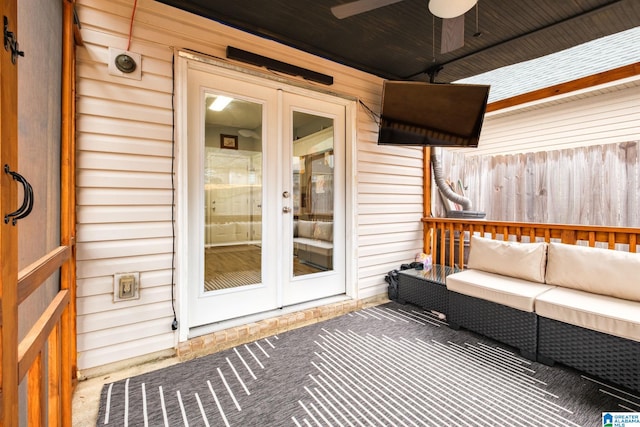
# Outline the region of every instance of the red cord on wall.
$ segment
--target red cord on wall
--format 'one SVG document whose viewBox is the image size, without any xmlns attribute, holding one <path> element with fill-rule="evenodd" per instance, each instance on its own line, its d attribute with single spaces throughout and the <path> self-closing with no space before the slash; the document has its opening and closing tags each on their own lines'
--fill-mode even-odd
<svg viewBox="0 0 640 427">
<path fill-rule="evenodd" d="M 134 3 L 131 17 L 130 24 L 128 40 L 127 48 L 126 51 L 129 51 L 130 46 L 131 42 L 132 32 L 134 18 L 137 6 L 137 0 L 134 0 Z"/>
</svg>

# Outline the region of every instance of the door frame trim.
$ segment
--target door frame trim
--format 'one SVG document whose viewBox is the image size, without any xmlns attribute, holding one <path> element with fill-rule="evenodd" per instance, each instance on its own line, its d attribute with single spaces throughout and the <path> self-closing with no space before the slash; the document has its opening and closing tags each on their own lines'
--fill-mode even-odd
<svg viewBox="0 0 640 427">
<path fill-rule="evenodd" d="M 310 84 L 306 81 L 301 81 L 285 77 L 271 73 L 264 72 L 261 68 L 249 68 L 245 66 L 241 66 L 231 62 L 222 60 L 205 54 L 192 52 L 192 51 L 181 49 L 176 51 L 176 63 L 180 62 L 180 58 L 204 64 L 212 65 L 220 69 L 237 72 L 250 78 L 256 78 L 260 80 L 250 80 L 254 82 L 267 80 L 272 82 L 286 85 L 292 87 L 309 90 L 315 93 L 327 95 L 355 102 L 359 101 L 357 97 L 329 90 L 326 86 L 319 86 Z"/>
<path fill-rule="evenodd" d="M 349 261 L 345 262 L 345 295 L 318 300 L 287 307 L 293 311 L 314 306 L 319 306 L 334 302 L 338 299 L 358 299 L 357 276 L 358 263 L 357 252 L 357 226 L 356 191 L 357 185 L 355 173 L 357 130 L 357 98 L 331 91 L 308 84 L 225 62 L 203 55 L 184 50 L 176 50 L 174 54 L 176 67 L 175 80 L 175 125 L 176 146 L 174 162 L 177 180 L 176 193 L 176 261 L 176 292 L 178 315 L 188 312 L 188 277 L 187 264 L 185 260 L 188 248 L 187 238 L 184 233 L 187 229 L 188 205 L 186 171 L 188 170 L 187 157 L 184 153 L 187 143 L 187 76 L 189 67 L 277 89 L 286 86 L 286 90 L 299 95 L 318 97 L 334 102 L 341 99 L 345 109 L 345 255 Z M 272 317 L 276 313 L 266 312 L 218 323 L 209 326 L 189 328 L 188 322 L 179 322 L 176 337 L 176 343 L 186 341 L 194 336 L 192 332 L 198 331 L 197 335 L 256 320 L 256 316 Z"/>
</svg>

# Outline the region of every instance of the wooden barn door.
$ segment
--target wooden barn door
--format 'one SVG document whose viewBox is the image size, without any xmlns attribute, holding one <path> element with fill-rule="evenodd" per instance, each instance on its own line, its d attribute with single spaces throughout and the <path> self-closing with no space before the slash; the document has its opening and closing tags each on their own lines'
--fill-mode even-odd
<svg viewBox="0 0 640 427">
<path fill-rule="evenodd" d="M 76 369 L 74 263 L 74 168 L 73 89 L 74 66 L 73 1 L 27 0 L 3 0 L 0 9 L 4 25 L 4 48 L 0 53 L 0 140 L 0 262 L 1 266 L 0 287 L 1 314 L 0 321 L 0 426 L 32 425 L 49 426 L 71 425 L 71 400 Z"/>
</svg>

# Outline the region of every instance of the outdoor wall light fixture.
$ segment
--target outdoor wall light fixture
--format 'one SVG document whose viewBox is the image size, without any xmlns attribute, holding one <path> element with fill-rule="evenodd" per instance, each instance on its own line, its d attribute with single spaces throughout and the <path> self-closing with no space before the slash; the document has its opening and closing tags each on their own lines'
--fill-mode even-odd
<svg viewBox="0 0 640 427">
<path fill-rule="evenodd" d="M 115 65 L 118 70 L 124 73 L 128 74 L 134 72 L 137 66 L 135 59 L 129 55 L 125 53 L 120 53 L 122 54 L 117 55 L 115 59 Z"/>
<path fill-rule="evenodd" d="M 476 4 L 478 0 L 430 0 L 428 6 L 431 13 L 439 18 L 448 19 L 457 17 L 467 12 Z"/>
<path fill-rule="evenodd" d="M 109 47 L 108 71 L 109 75 L 115 76 L 128 79 L 138 80 L 142 80 L 142 58 L 141 54 L 113 47 Z"/>
</svg>

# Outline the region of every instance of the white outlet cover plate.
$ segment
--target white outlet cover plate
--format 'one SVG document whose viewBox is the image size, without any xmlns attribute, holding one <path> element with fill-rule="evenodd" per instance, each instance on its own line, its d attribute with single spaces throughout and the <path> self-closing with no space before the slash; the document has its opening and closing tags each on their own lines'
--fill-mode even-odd
<svg viewBox="0 0 640 427">
<path fill-rule="evenodd" d="M 126 273 L 115 273 L 113 283 L 113 302 L 124 301 L 129 301 L 141 298 L 139 293 L 140 287 L 140 272 L 130 272 Z M 134 295 L 130 298 L 119 298 L 119 284 L 121 278 L 127 276 L 134 276 Z"/>
<path fill-rule="evenodd" d="M 142 67 L 141 60 L 141 54 L 128 51 L 111 47 L 109 49 L 108 70 L 110 75 L 126 78 L 137 80 L 141 80 L 141 71 Z M 115 64 L 116 57 L 121 54 L 126 54 L 132 58 L 136 62 L 136 66 L 135 70 L 131 73 L 125 73 L 119 70 L 118 69 Z"/>
</svg>

